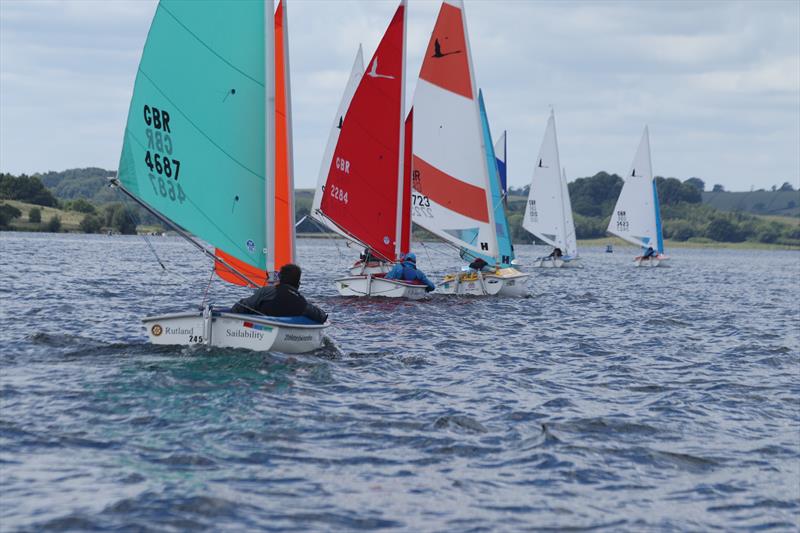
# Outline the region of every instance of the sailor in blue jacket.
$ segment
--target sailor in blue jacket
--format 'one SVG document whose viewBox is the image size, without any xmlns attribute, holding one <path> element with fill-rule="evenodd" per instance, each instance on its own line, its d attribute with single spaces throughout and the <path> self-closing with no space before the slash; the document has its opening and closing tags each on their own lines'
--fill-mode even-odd
<svg viewBox="0 0 800 533">
<path fill-rule="evenodd" d="M 416 257 L 414 253 L 407 253 L 401 262 L 396 263 L 393 268 L 385 277 L 387 279 L 394 279 L 408 281 L 413 281 L 417 280 L 427 285 L 426 292 L 430 292 L 435 290 L 435 286 L 426 276 L 422 271 L 417 269 L 416 264 Z"/>
</svg>

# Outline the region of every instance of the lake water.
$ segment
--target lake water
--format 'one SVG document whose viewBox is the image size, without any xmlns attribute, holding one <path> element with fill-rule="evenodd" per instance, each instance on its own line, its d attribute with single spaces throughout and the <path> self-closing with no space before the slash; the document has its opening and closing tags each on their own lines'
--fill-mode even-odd
<svg viewBox="0 0 800 533">
<path fill-rule="evenodd" d="M 343 530 L 472 531 L 564 528 L 639 531 L 666 530 L 797 530 L 800 516 L 800 252 L 671 250 L 672 268 L 632 268 L 633 248 L 606 255 L 600 248 L 584 250 L 581 269 L 531 271 L 528 299 L 482 299 L 439 296 L 420 302 L 338 298 L 331 282 L 358 254 L 337 241 L 299 240 L 304 293 L 332 315 L 331 345 L 315 355 L 292 356 L 200 348 L 156 347 L 146 344 L 140 317 L 200 305 L 209 280 L 210 263 L 178 238 L 150 238 L 169 271 L 162 272 L 143 238 L 4 233 L 0 236 L 2 320 L 0 335 L 0 520 L 1 530 Z M 416 246 L 420 266 L 435 279 L 462 263 L 443 245 Z M 249 292 L 213 279 L 208 298 L 222 306 Z M 523 264 L 546 249 L 518 246 Z"/>
</svg>

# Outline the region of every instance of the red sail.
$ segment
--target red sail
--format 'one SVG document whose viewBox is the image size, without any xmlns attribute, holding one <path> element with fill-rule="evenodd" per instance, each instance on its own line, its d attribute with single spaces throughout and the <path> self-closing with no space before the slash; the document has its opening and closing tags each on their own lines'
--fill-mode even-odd
<svg viewBox="0 0 800 533">
<path fill-rule="evenodd" d="M 412 166 L 412 143 L 413 121 L 413 107 L 409 112 L 405 122 L 403 181 L 402 211 L 401 244 L 400 251 L 403 256 L 410 251 L 411 232 L 412 228 L 411 224 L 412 194 L 411 190 Z"/>
<path fill-rule="evenodd" d="M 372 58 L 350 103 L 332 159 L 320 207 L 323 215 L 356 239 L 372 249 L 377 255 L 390 260 L 395 259 L 395 248 L 398 231 L 397 210 L 400 206 L 398 194 L 403 121 L 403 109 L 405 6 L 403 2 L 398 8 Z"/>
</svg>

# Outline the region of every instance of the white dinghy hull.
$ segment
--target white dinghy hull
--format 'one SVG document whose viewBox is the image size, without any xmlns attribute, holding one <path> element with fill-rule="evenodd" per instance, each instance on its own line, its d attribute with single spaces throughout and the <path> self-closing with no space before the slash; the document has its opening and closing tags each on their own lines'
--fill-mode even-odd
<svg viewBox="0 0 800 533">
<path fill-rule="evenodd" d="M 374 261 L 369 262 L 365 265 L 359 261 L 349 269 L 349 274 L 352 276 L 371 275 L 378 274 L 386 274 L 395 266 L 391 263 Z"/>
<path fill-rule="evenodd" d="M 499 269 L 496 273 L 476 272 L 460 272 L 446 276 L 442 284 L 437 287 L 439 293 L 445 294 L 479 296 L 496 296 L 523 297 L 528 294 L 526 282 L 529 275 L 512 268 Z"/>
<path fill-rule="evenodd" d="M 259 315 L 248 315 L 206 310 L 184 312 L 143 318 L 150 343 L 160 345 L 204 345 L 228 348 L 241 348 L 257 351 L 276 351 L 286 353 L 304 353 L 316 350 L 323 346 L 324 338 L 324 331 L 330 324 L 291 323 L 294 318 L 267 317 Z"/>
<path fill-rule="evenodd" d="M 335 284 L 338 291 L 341 296 L 375 297 L 404 298 L 415 300 L 421 299 L 426 296 L 426 285 L 411 283 L 399 280 L 389 280 L 382 277 L 374 277 L 370 274 L 366 275 L 349 276 L 335 280 Z"/>
</svg>

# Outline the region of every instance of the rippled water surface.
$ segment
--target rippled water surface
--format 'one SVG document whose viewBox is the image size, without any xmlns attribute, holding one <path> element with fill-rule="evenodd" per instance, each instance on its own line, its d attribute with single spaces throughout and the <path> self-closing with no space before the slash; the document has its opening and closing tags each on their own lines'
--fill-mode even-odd
<svg viewBox="0 0 800 533">
<path fill-rule="evenodd" d="M 6 234 L 0 235 L 2 319 L 0 335 L 0 529 L 321 530 L 382 529 L 460 531 L 578 528 L 621 530 L 797 529 L 800 524 L 800 259 L 798 252 L 672 250 L 672 268 L 636 269 L 629 264 L 634 250 L 585 250 L 582 269 L 533 271 L 527 299 L 484 299 L 437 296 L 422 302 L 338 298 L 330 282 L 358 253 L 332 241 L 300 240 L 304 294 L 332 313 L 331 344 L 318 354 L 297 356 L 213 349 L 148 346 L 139 318 L 202 303 L 211 264 L 178 238 L 150 239 L 169 270 L 162 273 L 143 238 Z M 416 248 L 421 266 L 435 279 L 461 263 L 442 244 Z M 249 292 L 212 280 L 209 299 L 227 305 Z M 523 263 L 544 249 L 518 246 Z"/>
</svg>

